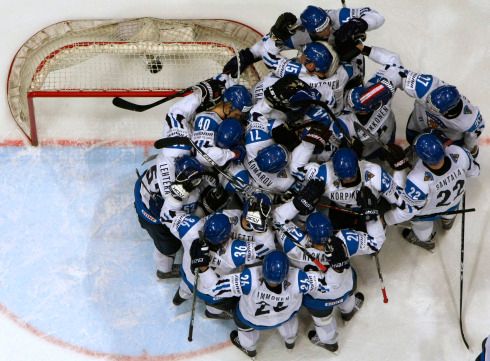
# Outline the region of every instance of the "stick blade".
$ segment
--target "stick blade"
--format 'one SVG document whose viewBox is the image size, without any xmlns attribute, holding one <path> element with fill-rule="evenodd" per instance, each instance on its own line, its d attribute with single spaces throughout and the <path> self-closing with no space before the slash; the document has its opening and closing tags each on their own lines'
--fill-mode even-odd
<svg viewBox="0 0 490 361">
<path fill-rule="evenodd" d="M 113 105 L 122 109 L 133 111 L 140 112 L 144 111 L 147 107 L 129 102 L 121 98 L 117 97 L 113 98 L 112 103 Z"/>
<path fill-rule="evenodd" d="M 192 145 L 187 137 L 170 137 L 168 138 L 162 138 L 155 141 L 154 146 L 156 149 L 160 149 L 176 145 Z"/>
</svg>

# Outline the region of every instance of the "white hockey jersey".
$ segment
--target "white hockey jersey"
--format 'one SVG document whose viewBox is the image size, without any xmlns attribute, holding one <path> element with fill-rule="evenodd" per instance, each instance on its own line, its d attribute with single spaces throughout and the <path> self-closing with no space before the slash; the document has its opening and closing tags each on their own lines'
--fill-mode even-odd
<svg viewBox="0 0 490 361">
<path fill-rule="evenodd" d="M 409 205 L 413 206 L 413 210 L 410 214 L 400 209 L 395 209 L 388 212 L 384 216 L 387 224 L 394 224 L 403 222 L 410 219 L 414 216 L 429 215 L 433 213 L 443 212 L 457 208 L 464 194 L 466 185 L 467 178 L 478 176 L 480 172 L 479 164 L 475 162 L 473 158 L 466 149 L 452 144 L 445 149 L 446 161 L 442 169 L 438 171 L 434 171 L 425 166 L 420 158 L 407 176 L 405 188 L 405 196 Z"/>
<path fill-rule="evenodd" d="M 231 150 L 218 147 L 215 142 L 215 136 L 219 126 L 223 120 L 215 112 L 206 111 L 197 114 L 193 122 L 194 126 L 193 128 L 192 139 L 200 149 L 204 151 L 213 160 L 220 166 L 224 166 L 229 161 L 235 158 L 235 153 Z M 200 153 L 196 151 L 196 159 L 201 163 L 211 168 L 211 165 L 208 161 L 204 159 Z"/>
<path fill-rule="evenodd" d="M 322 277 L 316 272 L 304 272 L 296 268 L 290 268 L 286 279 L 281 285 L 280 292 L 274 292 L 268 288 L 262 277 L 262 267 L 247 268 L 242 272 L 219 277 L 210 269 L 200 275 L 200 287 L 211 292 L 215 298 L 222 298 L 240 296 L 240 300 L 236 312 L 237 318 L 243 323 L 257 330 L 275 328 L 291 319 L 299 310 L 302 303 L 303 295 L 318 290 L 320 293 L 324 286 L 321 281 Z"/>
<path fill-rule="evenodd" d="M 406 78 L 403 78 L 402 87 L 405 92 L 410 96 L 416 99 L 413 112 L 408 123 L 407 128 L 421 134 L 431 129 L 439 129 L 450 139 L 454 141 L 463 141 L 465 147 L 470 150 L 474 148 L 477 144 L 477 139 L 481 134 L 485 126 L 484 121 L 478 107 L 472 105 L 466 97 L 461 96 L 463 106 L 460 115 L 455 118 L 449 119 L 438 113 L 430 109 L 427 100 L 432 91 L 445 84 L 443 81 L 432 75 L 416 73 L 410 71 L 406 71 Z"/>
</svg>

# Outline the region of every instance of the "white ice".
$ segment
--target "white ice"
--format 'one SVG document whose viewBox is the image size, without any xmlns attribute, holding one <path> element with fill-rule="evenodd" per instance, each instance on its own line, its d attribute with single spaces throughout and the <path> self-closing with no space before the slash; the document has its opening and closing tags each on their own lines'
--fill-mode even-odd
<svg viewBox="0 0 490 361">
<path fill-rule="evenodd" d="M 35 360 L 174 360 L 179 359 L 220 360 L 246 360 L 246 356 L 225 341 L 233 325 L 204 319 L 199 305 L 195 340 L 191 345 L 186 341 L 189 305 L 178 308 L 170 305 L 176 282 L 157 282 L 154 276 L 151 242 L 137 224 L 132 207 L 132 189 L 135 168 L 144 159 L 147 149 L 136 147 L 109 147 L 99 144 L 90 148 L 64 147 L 0 147 L 0 211 L 0 361 Z M 488 199 L 489 137 L 484 132 L 480 157 L 482 176 L 470 181 L 466 203 L 478 211 L 466 215 L 464 278 L 463 325 L 471 350 L 467 351 L 461 340 L 459 328 L 460 217 L 449 233 L 439 232 L 436 251 L 432 254 L 402 241 L 395 227 L 379 256 L 390 303 L 383 304 L 374 261 L 369 258 L 355 259 L 360 289 L 366 296 L 365 306 L 348 325 L 339 320 L 340 350 L 337 356 L 312 345 L 304 335 L 313 326 L 306 314 L 301 313 L 300 336 L 293 352 L 287 352 L 276 332 L 264 332 L 259 343 L 257 360 L 334 360 L 375 361 L 396 359 L 405 361 L 436 360 L 452 361 L 473 360 L 480 349 L 481 340 L 490 333 L 490 243 L 487 239 Z M 484 118 L 489 118 L 490 78 L 490 2 L 481 0 L 416 0 L 380 1 L 346 0 L 350 7 L 371 6 L 386 16 L 383 28 L 368 34 L 367 44 L 381 46 L 400 53 L 405 66 L 416 71 L 432 73 L 455 85 L 475 104 L 479 106 Z M 154 16 L 165 18 L 226 18 L 242 21 L 265 33 L 279 14 L 287 10 L 299 15 L 308 4 L 340 8 L 340 1 L 247 1 L 191 0 L 97 1 L 26 0 L 2 5 L 0 34 L 4 48 L 0 57 L 4 85 L 11 60 L 22 43 L 41 28 L 66 19 Z M 115 109 L 105 100 L 61 101 L 39 101 L 41 137 L 50 140 L 96 139 L 108 134 L 110 139 L 150 140 L 159 136 L 163 109 L 158 108 L 139 116 Z M 0 141 L 22 139 L 11 118 L 4 96 L 1 105 Z M 399 139 L 403 133 L 412 102 L 403 94 L 397 94 L 395 100 Z"/>
</svg>

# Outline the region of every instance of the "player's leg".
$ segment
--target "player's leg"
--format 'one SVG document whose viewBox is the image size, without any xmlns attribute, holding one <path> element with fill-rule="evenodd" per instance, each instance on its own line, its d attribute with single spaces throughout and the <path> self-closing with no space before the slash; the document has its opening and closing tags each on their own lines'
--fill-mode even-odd
<svg viewBox="0 0 490 361">
<path fill-rule="evenodd" d="M 402 236 L 408 241 L 427 250 L 431 250 L 435 248 L 435 243 L 434 238 L 436 233 L 434 229 L 434 221 L 417 221 L 412 223 L 412 229 L 404 229 L 402 232 Z"/>
<path fill-rule="evenodd" d="M 207 318 L 216 319 L 229 319 L 233 318 L 232 313 L 239 299 L 238 297 L 223 299 L 217 302 L 209 303 L 211 302 L 206 302 L 206 306 L 205 315 Z"/>
<path fill-rule="evenodd" d="M 175 236 L 173 236 L 167 227 L 161 224 L 153 224 L 145 221 L 139 217 L 138 217 L 141 227 L 146 230 L 154 242 L 156 248 L 154 251 L 153 257 L 155 261 L 157 270 L 156 273 L 158 278 L 162 279 L 179 277 L 179 265 L 175 265 L 173 264 L 176 252 L 180 249 L 181 243 Z"/>
<path fill-rule="evenodd" d="M 293 349 L 295 345 L 296 337 L 297 339 L 298 327 L 298 320 L 296 315 L 289 320 L 283 324 L 278 327 L 278 330 L 280 334 L 284 340 L 286 348 L 289 349 Z"/>
<path fill-rule="evenodd" d="M 362 306 L 364 302 L 364 296 L 361 292 L 357 292 L 354 296 L 350 296 L 341 304 L 337 307 L 340 309 L 342 319 L 345 321 L 350 321 L 352 318 L 359 310 Z"/>
<path fill-rule="evenodd" d="M 173 298 L 173 304 L 177 306 L 181 304 L 192 297 L 192 290 L 191 290 L 183 279 L 181 279 L 179 286 Z"/>
<path fill-rule="evenodd" d="M 315 329 L 308 332 L 308 337 L 312 343 L 333 352 L 337 351 L 338 347 L 337 338 L 338 337 L 336 320 L 333 314 L 333 307 L 326 307 L 324 310 L 308 309 L 312 316 L 314 323 Z"/>
</svg>

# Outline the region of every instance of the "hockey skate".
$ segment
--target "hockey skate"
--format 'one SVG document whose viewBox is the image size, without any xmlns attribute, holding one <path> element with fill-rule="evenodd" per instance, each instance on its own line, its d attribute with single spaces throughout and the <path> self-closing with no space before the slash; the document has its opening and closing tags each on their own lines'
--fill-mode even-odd
<svg viewBox="0 0 490 361">
<path fill-rule="evenodd" d="M 205 316 L 210 319 L 215 319 L 228 320 L 233 318 L 233 316 L 229 313 L 225 311 L 222 312 L 218 314 L 213 313 L 209 312 L 206 308 L 205 312 Z"/>
<path fill-rule="evenodd" d="M 234 346 L 235 346 L 243 352 L 248 356 L 254 359 L 257 354 L 256 350 L 248 350 L 243 347 L 240 343 L 237 330 L 235 330 L 230 333 L 230 339 Z"/>
<path fill-rule="evenodd" d="M 172 301 L 174 305 L 178 306 L 180 305 L 188 299 L 181 297 L 179 292 L 180 288 L 178 288 L 174 296 Z"/>
<path fill-rule="evenodd" d="M 355 295 L 355 303 L 354 307 L 352 311 L 348 313 L 342 313 L 341 311 L 341 317 L 345 322 L 350 321 L 355 314 L 362 307 L 364 300 L 364 296 L 361 292 L 357 292 Z"/>
<path fill-rule="evenodd" d="M 180 271 L 180 264 L 173 264 L 172 267 L 171 271 L 167 272 L 163 272 L 159 270 L 156 271 L 156 275 L 159 279 L 163 280 L 164 279 L 175 278 L 179 278 L 180 276 L 179 269 Z"/>
<path fill-rule="evenodd" d="M 290 343 L 289 343 L 285 341 L 284 344 L 285 342 L 285 347 L 289 350 L 290 350 L 294 349 L 295 345 L 295 342 L 294 341 Z"/>
<path fill-rule="evenodd" d="M 407 228 L 402 230 L 402 235 L 404 239 L 413 244 L 425 249 L 425 250 L 432 251 L 435 247 L 435 242 L 434 240 L 435 232 L 431 234 L 431 238 L 427 241 L 423 241 L 419 240 L 417 236 L 414 234 L 413 230 Z"/>
<path fill-rule="evenodd" d="M 338 343 L 336 342 L 332 344 L 325 343 L 321 342 L 315 330 L 311 330 L 308 334 L 308 337 L 312 343 L 327 350 L 332 352 L 336 352 L 338 349 Z"/>
<path fill-rule="evenodd" d="M 455 221 L 456 217 L 455 217 L 451 219 L 447 219 L 441 218 L 441 223 L 443 230 L 450 230 L 452 227 Z"/>
</svg>

